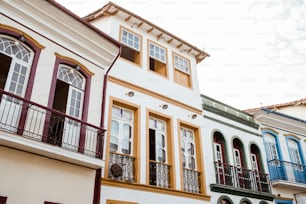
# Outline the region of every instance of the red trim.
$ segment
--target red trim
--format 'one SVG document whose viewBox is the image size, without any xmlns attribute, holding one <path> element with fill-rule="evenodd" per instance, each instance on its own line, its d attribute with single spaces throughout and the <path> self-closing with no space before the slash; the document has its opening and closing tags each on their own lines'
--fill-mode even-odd
<svg viewBox="0 0 306 204">
<path fill-rule="evenodd" d="M 242 144 L 240 140 L 238 139 L 234 139 L 233 144 L 233 148 L 238 149 L 239 151 L 241 164 L 242 168 L 245 168 L 245 164 L 244 153 Z"/>
<path fill-rule="evenodd" d="M 219 132 L 215 132 L 214 135 L 214 142 L 221 145 L 221 149 L 222 153 L 223 161 L 224 164 L 227 164 L 227 159 L 225 155 L 225 141 L 223 135 Z"/>
<path fill-rule="evenodd" d="M 37 67 L 38 62 L 41 51 L 41 49 L 34 44 L 30 39 L 26 38 L 24 44 L 25 44 L 31 48 L 34 53 L 34 57 L 32 63 L 29 75 L 29 77 L 28 81 L 24 98 L 29 100 L 31 97 L 32 92 L 33 88 L 34 81 L 36 73 Z M 28 109 L 27 106 L 23 106 L 18 126 L 17 134 L 21 135 L 22 134 L 24 129 L 27 112 Z M 16 31 L 9 30 L 2 28 L 0 28 L 0 33 L 3 34 L 13 37 L 17 39 L 22 35 L 22 33 L 14 32 Z"/>
<path fill-rule="evenodd" d="M 94 187 L 93 204 L 98 204 L 100 203 L 100 199 L 101 183 L 101 177 L 102 173 L 101 169 L 97 169 L 99 170 L 96 170 L 95 182 Z"/>
<path fill-rule="evenodd" d="M 264 172 L 263 169 L 262 164 L 260 159 L 261 159 L 259 150 L 257 146 L 253 144 L 251 146 L 251 153 L 256 155 L 256 159 L 258 167 L 258 171 L 263 172 Z"/>
</svg>

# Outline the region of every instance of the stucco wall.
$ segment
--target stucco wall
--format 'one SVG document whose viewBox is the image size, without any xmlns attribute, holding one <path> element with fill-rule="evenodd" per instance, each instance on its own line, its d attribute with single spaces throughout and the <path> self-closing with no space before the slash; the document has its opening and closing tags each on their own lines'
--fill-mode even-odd
<svg viewBox="0 0 306 204">
<path fill-rule="evenodd" d="M 92 203 L 94 186 L 95 170 L 82 167 L 39 156 L 25 152 L 1 146 L 0 147 L 0 196 L 8 196 L 7 204 L 41 204 L 45 201 L 49 201 L 68 204 L 87 204 Z"/>
</svg>

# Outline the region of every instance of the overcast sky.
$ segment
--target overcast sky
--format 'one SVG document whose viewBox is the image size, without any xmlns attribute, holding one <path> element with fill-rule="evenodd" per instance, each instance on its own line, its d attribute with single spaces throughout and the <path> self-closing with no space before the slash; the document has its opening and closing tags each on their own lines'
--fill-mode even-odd
<svg viewBox="0 0 306 204">
<path fill-rule="evenodd" d="M 240 109 L 244 109 L 286 102 L 306 97 L 306 9 L 304 0 L 173 0 L 156 0 L 152 1 L 142 0 L 113 0 L 113 2 L 165 29 L 179 37 L 204 50 L 212 56 L 198 64 L 199 84 L 201 93 Z M 56 0 L 61 4 L 81 17 L 100 8 L 108 2 L 104 0 Z"/>
</svg>

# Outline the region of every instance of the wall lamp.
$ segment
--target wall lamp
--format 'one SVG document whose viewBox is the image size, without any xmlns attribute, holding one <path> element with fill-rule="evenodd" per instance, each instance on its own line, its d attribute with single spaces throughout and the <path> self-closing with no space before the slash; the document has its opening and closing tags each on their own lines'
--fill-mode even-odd
<svg viewBox="0 0 306 204">
<path fill-rule="evenodd" d="M 135 93 L 134 91 L 130 91 L 126 93 L 127 96 L 132 97 L 136 94 Z"/>
<path fill-rule="evenodd" d="M 18 37 L 19 41 L 24 43 L 26 40 L 25 36 L 23 35 L 21 35 Z"/>
<path fill-rule="evenodd" d="M 168 107 L 168 105 L 166 104 L 162 104 L 159 106 L 163 109 L 167 109 Z"/>
</svg>

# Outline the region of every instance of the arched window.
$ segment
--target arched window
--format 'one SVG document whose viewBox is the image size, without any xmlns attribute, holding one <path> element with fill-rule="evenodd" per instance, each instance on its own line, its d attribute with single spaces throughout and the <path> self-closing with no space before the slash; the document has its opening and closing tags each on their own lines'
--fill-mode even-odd
<svg viewBox="0 0 306 204">
<path fill-rule="evenodd" d="M 269 171 L 271 180 L 278 180 L 280 179 L 285 180 L 287 179 L 283 161 L 282 160 L 281 152 L 278 150 L 280 150 L 278 140 L 274 132 L 268 131 L 264 131 L 263 134 L 264 142 L 268 164 Z"/>
<path fill-rule="evenodd" d="M 287 168 L 287 172 L 288 180 L 292 180 L 298 182 L 303 182 L 305 181 L 304 176 L 304 161 L 303 154 L 300 147 L 299 141 L 293 137 L 288 137 L 287 139 L 288 149 L 291 161 L 291 163 L 286 165 L 290 168 Z"/>
<path fill-rule="evenodd" d="M 264 172 L 263 163 L 262 165 L 262 160 L 261 156 L 260 151 L 257 145 L 253 144 L 251 146 L 251 160 L 252 170 L 254 170 L 258 172 Z"/>
<path fill-rule="evenodd" d="M 51 115 L 50 123 L 48 118 L 46 125 L 50 127 L 49 130 L 47 142 L 55 144 L 73 150 L 82 152 L 85 140 L 85 134 L 84 129 L 81 128 L 81 123 L 64 116 L 66 115 L 85 122 L 87 120 L 89 96 L 89 90 L 91 82 L 91 74 L 88 69 L 75 60 L 73 59 L 56 54 L 57 57 L 55 62 L 54 69 L 49 97 L 48 106 L 51 109 L 61 112 L 62 114 L 53 111 Z"/>
<path fill-rule="evenodd" d="M 19 96 L 24 96 L 30 72 L 34 54 L 32 50 L 25 45 L 21 43 L 17 40 L 6 36 L 0 36 L 0 58 L 1 66 L 0 75 L 1 79 L 0 82 L 0 88 L 11 93 L 15 94 Z"/>
<path fill-rule="evenodd" d="M 213 138 L 214 144 L 213 142 L 214 153 L 214 157 L 216 173 L 216 181 L 218 184 L 231 185 L 231 180 L 228 175 L 230 175 L 230 172 L 228 172 L 229 168 L 228 163 L 227 165 L 227 160 L 225 152 L 225 146 L 226 148 L 225 141 L 223 136 L 220 132 L 216 132 L 213 134 Z"/>
<path fill-rule="evenodd" d="M 242 200 L 241 198 L 240 204 L 252 204 L 252 203 L 249 199 L 245 198 L 243 198 Z"/>
<path fill-rule="evenodd" d="M 234 162 L 235 168 L 237 169 L 238 173 L 242 173 L 242 169 L 245 167 L 245 163 L 244 150 L 242 142 L 237 138 L 236 137 L 233 141 L 233 146 Z"/>
</svg>

